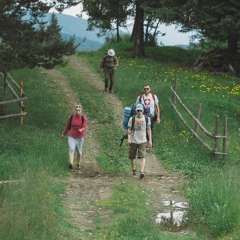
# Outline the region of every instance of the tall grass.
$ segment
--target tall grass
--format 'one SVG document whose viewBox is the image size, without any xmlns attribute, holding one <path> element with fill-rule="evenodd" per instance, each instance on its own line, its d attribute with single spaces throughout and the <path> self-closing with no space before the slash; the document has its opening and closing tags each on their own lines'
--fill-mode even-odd
<svg viewBox="0 0 240 240">
<path fill-rule="evenodd" d="M 154 146 L 153 150 L 163 162 L 166 168 L 176 171 L 188 177 L 189 181 L 185 186 L 185 191 L 190 200 L 191 209 L 190 210 L 197 222 L 197 227 L 202 228 L 206 235 L 212 237 L 220 239 L 224 234 L 229 234 L 233 237 L 237 236 L 239 208 L 236 203 L 237 196 L 231 196 L 238 191 L 238 177 L 234 178 L 239 171 L 239 163 L 240 165 L 239 152 L 240 148 L 239 141 L 239 127 L 240 105 L 238 104 L 240 99 L 240 80 L 232 76 L 225 74 L 220 74 L 216 75 L 209 73 L 202 73 L 189 70 L 193 58 L 189 58 L 189 51 L 166 47 L 146 50 L 148 59 L 135 59 L 129 58 L 129 48 L 126 44 L 126 51 L 124 51 L 125 42 L 118 44 L 111 43 L 108 45 L 104 46 L 104 51 L 108 48 L 114 48 L 119 59 L 119 66 L 116 73 L 115 79 L 114 90 L 125 106 L 129 106 L 136 101 L 137 96 L 141 93 L 143 84 L 150 83 L 152 90 L 159 98 L 162 115 L 162 120 L 160 125 L 155 125 L 153 134 L 154 138 Z M 227 156 L 224 160 L 221 156 L 215 157 L 196 140 L 193 135 L 189 132 L 173 110 L 169 100 L 173 95 L 169 87 L 173 87 L 176 75 L 178 78 L 178 82 L 177 91 L 186 106 L 195 114 L 199 103 L 202 102 L 201 121 L 205 128 L 211 132 L 215 132 L 215 121 L 216 115 L 220 115 L 220 136 L 223 132 L 223 119 L 225 115 L 228 117 L 227 152 Z M 101 49 L 94 57 L 84 53 L 78 53 L 82 57 L 86 57 L 91 65 L 96 68 L 103 52 Z M 210 140 L 200 133 L 202 138 L 213 147 L 214 141 Z M 178 104 L 177 106 L 182 114 L 189 122 L 190 118 L 183 111 Z M 233 166 L 234 171 L 233 176 L 231 176 L 230 166 Z M 201 212 L 206 224 L 201 223 Z M 223 144 L 219 142 L 219 152 Z M 173 59 L 173 55 L 176 62 L 172 62 L 168 59 Z M 194 123 L 190 121 L 190 126 L 194 127 Z M 195 57 L 200 52 L 195 52 L 193 56 Z M 231 191 L 232 187 L 236 191 Z M 201 179 L 207 179 L 205 182 Z"/>
<path fill-rule="evenodd" d="M 61 198 L 57 197 L 64 189 L 52 179 L 49 176 L 46 172 L 29 171 L 26 172 L 26 173 L 14 176 L 17 180 L 1 185 L 1 207 L 0 230 L 0 239 L 18 240 L 23 239 L 29 240 L 34 239 L 61 239 L 61 231 L 59 231 L 58 219 L 60 216 L 61 209 L 59 209 L 61 202 Z"/>
<path fill-rule="evenodd" d="M 234 232 L 235 229 L 239 229 L 239 222 L 240 208 L 239 203 L 240 191 L 239 170 L 232 167 L 226 169 L 204 174 L 201 179 L 192 193 L 190 197 L 191 206 L 189 216 L 193 222 L 201 225 L 200 229 L 201 233 L 215 237 Z"/>
<path fill-rule="evenodd" d="M 182 65 L 191 63 L 193 54 L 176 48 L 163 48 L 147 49 L 147 59 L 131 59 L 132 47 L 124 42 L 120 44 L 111 43 L 95 53 L 79 53 L 80 57 L 85 57 L 95 72 L 100 60 L 107 48 L 114 48 L 119 58 L 119 66 L 116 73 L 114 91 L 125 106 L 129 106 L 136 101 L 144 83 L 150 83 L 153 92 L 159 97 L 162 114 L 161 124 L 154 127 L 154 151 L 168 169 L 175 171 L 188 177 L 189 181 L 185 188 L 186 194 L 190 201 L 190 216 L 194 217 L 193 225 L 202 233 L 210 237 L 222 239 L 230 236 L 236 240 L 239 232 L 239 209 L 237 203 L 239 188 L 239 179 L 237 174 L 239 169 L 239 119 L 240 113 L 239 98 L 240 80 L 227 75 L 216 75 L 192 72 Z M 19 119 L 15 118 L 1 121 L 0 136 L 0 172 L 1 180 L 19 180 L 7 185 L 1 185 L 0 198 L 1 224 L 0 239 L 75 239 L 79 232 L 68 228 L 62 219 L 61 202 L 59 195 L 63 190 L 62 186 L 55 183 L 54 178 L 67 176 L 67 145 L 60 138 L 67 116 L 67 105 L 57 85 L 41 73 L 41 69 L 24 70 L 11 73 L 17 81 L 24 79 L 24 89 L 29 99 L 25 101 L 27 114 L 23 125 L 19 125 Z M 95 239 L 106 238 L 110 239 L 139 239 L 139 235 L 143 239 L 192 239 L 186 237 L 164 234 L 148 218 L 149 210 L 145 205 L 145 193 L 139 200 L 139 189 L 132 185 L 121 184 L 115 188 L 113 199 L 94 203 L 101 207 L 108 207 L 114 210 L 116 217 L 108 229 L 100 228 L 94 235 Z M 97 158 L 101 166 L 108 172 L 128 172 L 130 166 L 125 146 L 119 149 L 120 138 L 123 132 L 114 121 L 113 113 L 103 100 L 102 93 L 96 93 L 94 88 L 80 78 L 78 74 L 68 66 L 60 70 L 70 79 L 73 89 L 82 89 L 79 96 L 89 118 L 94 119 L 98 126 L 96 133 L 97 139 L 101 144 L 101 150 Z M 225 160 L 213 158 L 209 151 L 199 144 L 180 121 L 172 109 L 169 99 L 173 96 L 170 88 L 174 83 L 176 74 L 179 79 L 177 91 L 187 106 L 194 112 L 199 102 L 203 102 L 201 120 L 206 128 L 213 131 L 215 122 L 215 115 L 219 113 L 221 121 L 224 115 L 228 115 L 228 139 L 227 150 L 228 154 Z M 171 56 L 175 58 L 174 62 L 170 62 Z M 8 238 L 8 231 L 12 231 Z M 105 129 L 110 129 L 107 134 Z M 8 111 L 12 110 L 10 105 Z"/>
<path fill-rule="evenodd" d="M 28 98 L 24 103 L 26 107 L 27 114 L 24 118 L 24 123 L 20 126 L 20 119 L 16 117 L 2 120 L 0 130 L 0 181 L 6 180 L 11 182 L 1 182 L 0 189 L 0 210 L 1 214 L 0 227 L 0 239 L 61 239 L 65 233 L 63 218 L 65 214 L 61 206 L 62 204 L 60 194 L 64 192 L 64 186 L 56 181 L 56 176 L 67 176 L 67 168 L 68 164 L 66 143 L 60 138 L 66 120 L 65 113 L 67 108 L 66 103 L 62 101 L 62 95 L 58 90 L 58 86 L 48 79 L 41 71 L 41 69 L 23 69 L 11 73 L 14 78 L 17 82 L 24 80 L 24 90 Z M 15 108 L 18 104 L 14 103 L 6 105 L 6 111 L 9 113 L 14 113 L 20 109 Z M 10 97 L 8 92 L 6 98 Z"/>
</svg>

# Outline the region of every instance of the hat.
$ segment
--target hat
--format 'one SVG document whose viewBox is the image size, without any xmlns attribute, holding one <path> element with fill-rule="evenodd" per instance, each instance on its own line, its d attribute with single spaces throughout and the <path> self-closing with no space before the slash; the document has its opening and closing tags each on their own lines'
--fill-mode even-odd
<svg viewBox="0 0 240 240">
<path fill-rule="evenodd" d="M 143 105 L 141 104 L 137 104 L 136 109 L 136 111 L 139 110 L 143 111 Z"/>
<path fill-rule="evenodd" d="M 109 49 L 111 50 L 108 50 L 108 55 L 113 56 L 115 55 L 115 51 L 113 49 Z"/>
</svg>

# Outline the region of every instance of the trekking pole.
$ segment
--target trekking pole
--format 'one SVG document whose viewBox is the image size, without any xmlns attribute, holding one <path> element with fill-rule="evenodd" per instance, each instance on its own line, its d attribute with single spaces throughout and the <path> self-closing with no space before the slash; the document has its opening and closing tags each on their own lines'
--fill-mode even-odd
<svg viewBox="0 0 240 240">
<path fill-rule="evenodd" d="M 120 148 L 122 146 L 124 139 L 127 139 L 127 134 L 123 136 L 120 141 L 121 141 L 120 144 Z"/>
</svg>

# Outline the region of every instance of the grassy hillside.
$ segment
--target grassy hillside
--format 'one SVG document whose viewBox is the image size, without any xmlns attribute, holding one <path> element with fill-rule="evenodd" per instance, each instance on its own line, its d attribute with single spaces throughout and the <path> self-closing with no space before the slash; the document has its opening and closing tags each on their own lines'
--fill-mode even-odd
<svg viewBox="0 0 240 240">
<path fill-rule="evenodd" d="M 199 237 L 176 236 L 168 233 L 163 233 L 153 226 L 146 215 L 146 208 L 144 204 L 144 197 L 136 199 L 136 212 L 145 220 L 133 222 L 126 205 L 121 205 L 122 196 L 133 198 L 139 190 L 132 186 L 117 186 L 112 200 L 115 210 L 124 209 L 122 218 L 103 231 L 100 227 L 93 234 L 93 239 L 119 239 L 115 236 L 123 236 L 127 239 L 138 239 L 139 235 L 146 236 L 150 239 L 185 239 L 239 239 L 239 221 L 240 211 L 238 202 L 240 190 L 239 177 L 239 118 L 240 114 L 239 99 L 240 80 L 225 74 L 219 75 L 191 72 L 188 67 L 194 59 L 198 53 L 184 50 L 176 47 L 166 47 L 147 49 L 147 59 L 131 59 L 132 49 L 131 44 L 122 43 L 105 46 L 97 52 L 79 53 L 79 57 L 86 58 L 92 70 L 96 71 L 103 54 L 110 47 L 115 49 L 119 60 L 119 66 L 116 73 L 114 91 L 126 106 L 131 105 L 141 91 L 144 83 L 151 83 L 152 91 L 159 97 L 162 114 L 162 122 L 154 128 L 154 151 L 168 169 L 186 176 L 188 182 L 183 190 L 190 201 L 189 220 L 193 229 L 199 233 Z M 13 77 L 18 81 L 24 80 L 25 91 L 28 97 L 25 103 L 28 114 L 24 119 L 24 124 L 20 126 L 18 118 L 0 121 L 0 162 L 1 180 L 19 180 L 0 185 L 0 209 L 1 213 L 0 228 L 0 239 L 75 239 L 74 236 L 81 237 L 83 233 L 67 225 L 64 221 L 65 212 L 62 202 L 61 193 L 65 191 L 65 186 L 59 183 L 58 178 L 62 179 L 67 176 L 67 168 L 66 147 L 60 137 L 67 115 L 67 106 L 63 95 L 56 84 L 45 76 L 40 69 L 24 69 L 12 72 Z M 215 118 L 216 113 L 220 116 L 220 127 L 222 128 L 224 115 L 228 115 L 228 126 L 227 155 L 226 159 L 216 158 L 196 140 L 180 121 L 178 117 L 172 108 L 169 99 L 173 97 L 171 90 L 176 74 L 179 78 L 178 92 L 184 103 L 195 114 L 199 102 L 203 102 L 201 120 L 204 126 L 210 131 L 214 132 Z M 97 93 L 92 94 L 93 89 L 87 83 L 83 83 L 69 66 L 58 69 L 71 78 L 74 88 L 79 89 L 84 85 L 86 96 L 83 100 L 89 105 L 89 117 L 97 118 L 96 111 L 105 107 Z M 107 164 L 103 167 L 108 171 L 126 172 L 125 165 L 110 161 L 113 157 L 118 155 L 123 160 L 124 154 L 114 151 L 109 155 L 106 150 L 112 141 L 119 141 L 120 135 L 112 133 L 111 139 L 104 137 L 104 126 L 98 134 L 98 140 L 102 145 L 98 160 Z M 103 121 L 115 129 L 112 119 L 106 117 Z M 9 112 L 15 107 L 11 106 L 5 110 Z M 1 95 L 2 100 L 10 97 L 5 97 Z M 102 203 L 101 207 L 109 202 Z"/>
<path fill-rule="evenodd" d="M 162 114 L 162 123 L 154 128 L 154 151 L 168 169 L 175 171 L 188 177 L 189 182 L 185 187 L 185 193 L 189 198 L 191 206 L 189 216 L 192 222 L 197 224 L 198 229 L 202 234 L 216 238 L 227 233 L 233 234 L 233 239 L 237 239 L 239 221 L 237 215 L 239 215 L 239 208 L 236 204 L 240 188 L 239 179 L 239 165 L 240 161 L 239 154 L 240 147 L 239 143 L 240 89 L 240 79 L 224 74 L 216 74 L 195 72 L 188 69 L 199 53 L 185 50 L 175 47 L 169 47 L 151 48 L 146 51 L 148 57 L 144 59 L 131 59 L 132 49 L 129 44 L 123 43 L 121 44 L 110 44 L 99 51 L 98 57 L 83 53 L 79 53 L 79 57 L 87 57 L 95 72 L 102 54 L 109 48 L 114 48 L 119 59 L 119 66 L 116 73 L 114 91 L 127 107 L 136 101 L 137 95 L 141 92 L 144 83 L 149 83 L 154 93 L 159 97 Z M 177 91 L 186 106 L 196 115 L 198 103 L 202 103 L 201 122 L 207 130 L 214 133 L 217 114 L 220 118 L 219 136 L 223 134 L 223 127 L 224 115 L 228 118 L 227 143 L 227 157 L 212 155 L 209 150 L 202 146 L 186 128 L 172 108 L 169 100 L 173 95 L 170 89 L 174 84 L 176 75 L 178 80 Z M 214 141 L 207 138 L 203 134 L 199 134 L 210 146 L 214 147 Z M 191 120 L 178 105 L 179 110 L 188 121 Z M 222 142 L 219 142 L 219 151 L 222 151 Z M 189 122 L 190 126 L 194 127 L 193 122 Z"/>
</svg>

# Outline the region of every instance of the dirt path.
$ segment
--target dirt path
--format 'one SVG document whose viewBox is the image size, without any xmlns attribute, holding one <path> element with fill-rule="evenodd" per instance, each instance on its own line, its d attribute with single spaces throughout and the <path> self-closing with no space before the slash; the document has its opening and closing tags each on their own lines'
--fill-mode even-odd
<svg viewBox="0 0 240 240">
<path fill-rule="evenodd" d="M 98 143 L 95 138 L 93 123 L 89 118 L 88 130 L 85 138 L 84 155 L 81 172 L 75 171 L 69 175 L 67 186 L 67 191 L 65 197 L 66 206 L 69 210 L 73 218 L 65 221 L 83 231 L 89 229 L 94 230 L 94 219 L 101 217 L 102 223 L 107 225 L 110 221 L 109 210 L 98 209 L 90 203 L 93 200 L 109 198 L 112 193 L 111 185 L 120 182 L 123 178 L 120 176 L 112 176 L 104 174 L 95 160 L 98 152 Z M 146 159 L 145 178 L 141 180 L 138 178 L 132 178 L 130 174 L 124 181 L 129 181 L 135 184 L 139 184 L 142 188 L 152 192 L 149 196 L 149 201 L 153 207 L 153 210 L 157 215 L 160 209 L 164 209 L 163 201 L 171 201 L 182 202 L 187 200 L 177 191 L 172 191 L 177 187 L 183 183 L 184 179 L 179 178 L 176 174 L 165 170 L 160 162 L 153 153 L 149 153 Z M 84 60 L 73 56 L 70 60 L 69 64 L 89 83 L 102 95 L 104 101 L 108 103 L 112 106 L 115 117 L 119 123 L 120 128 L 122 124 L 122 115 L 124 107 L 115 94 L 107 93 L 103 91 L 104 87 L 102 79 L 103 76 L 92 72 Z M 72 106 L 77 102 L 81 102 L 74 91 L 68 84 L 68 78 L 63 75 L 59 72 L 55 70 L 45 70 L 46 74 L 61 87 L 65 94 L 65 99 L 69 104 L 69 113 L 72 113 Z"/>
</svg>

